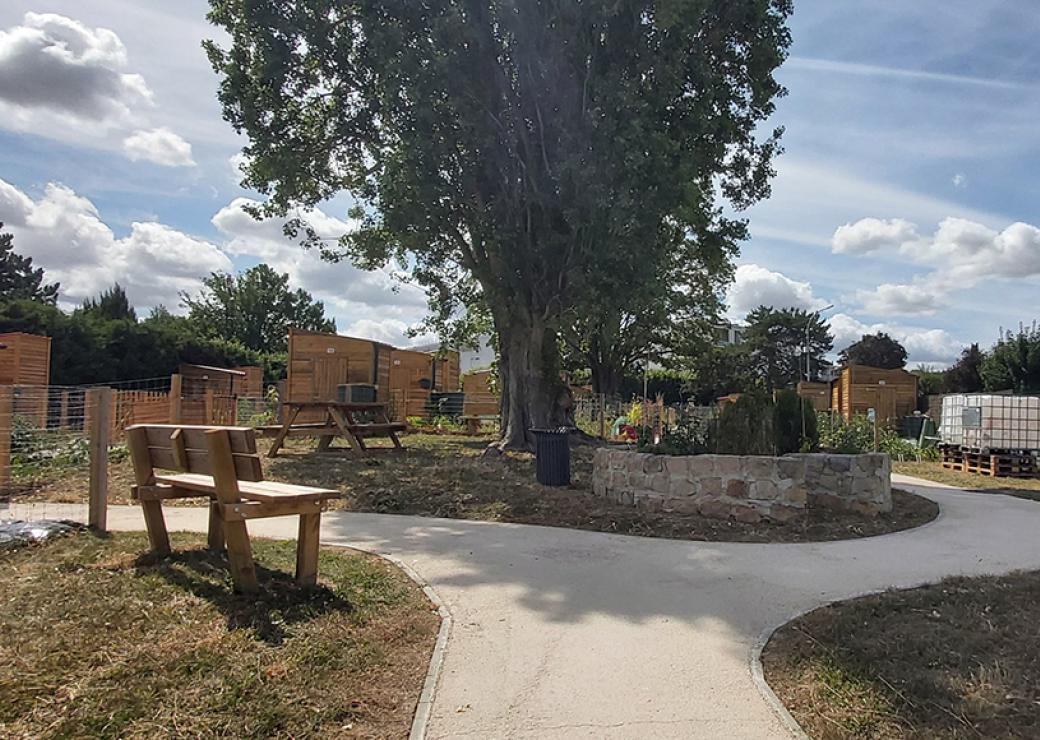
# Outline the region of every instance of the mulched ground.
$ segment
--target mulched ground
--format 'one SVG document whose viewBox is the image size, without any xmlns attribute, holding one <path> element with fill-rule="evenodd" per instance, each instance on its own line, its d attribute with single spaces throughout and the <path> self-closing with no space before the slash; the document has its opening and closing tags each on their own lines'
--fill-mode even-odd
<svg viewBox="0 0 1040 740">
<path fill-rule="evenodd" d="M 419 588 L 399 570 L 380 559 L 352 551 L 324 547 L 321 554 L 319 588 L 300 588 L 293 583 L 294 543 L 253 540 L 261 589 L 259 596 L 244 597 L 233 594 L 225 557 L 201 548 L 203 536 L 173 534 L 174 555 L 159 559 L 149 555 L 144 534 L 119 534 L 103 537 L 85 533 L 65 536 L 46 544 L 0 553 L 0 736 L 7 738 L 150 738 L 165 737 L 318 738 L 335 737 L 398 738 L 407 736 L 441 620 Z"/>
<path fill-rule="evenodd" d="M 604 500 L 591 493 L 593 447 L 575 447 L 572 452 L 572 485 L 568 488 L 549 488 L 536 484 L 532 454 L 509 454 L 489 459 L 482 457 L 488 438 L 421 434 L 405 437 L 406 454 L 387 453 L 359 459 L 342 450 L 317 455 L 312 440 L 292 440 L 278 459 L 264 460 L 265 474 L 272 479 L 342 490 L 344 499 L 332 502 L 332 507 L 355 511 L 536 524 L 632 535 L 710 541 L 765 542 L 804 542 L 857 538 L 903 530 L 924 524 L 938 516 L 938 506 L 927 499 L 895 490 L 893 512 L 876 517 L 811 510 L 803 522 L 746 524 L 672 512 L 652 512 Z M 82 475 L 53 480 L 22 500 L 80 502 L 86 500 L 86 478 Z M 132 476 L 128 461 L 110 465 L 110 503 L 128 503 Z M 199 505 L 201 500 L 186 500 L 185 505 Z"/>
<path fill-rule="evenodd" d="M 936 585 L 866 597 L 820 608 L 781 628 L 769 642 L 762 656 L 767 682 L 812 738 L 1040 738 L 1040 572 L 1022 572 L 1003 577 L 950 578 Z"/>
</svg>

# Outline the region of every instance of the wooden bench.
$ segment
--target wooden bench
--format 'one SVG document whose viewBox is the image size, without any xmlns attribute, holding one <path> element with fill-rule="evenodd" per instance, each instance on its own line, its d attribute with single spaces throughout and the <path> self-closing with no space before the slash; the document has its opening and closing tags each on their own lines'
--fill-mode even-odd
<svg viewBox="0 0 1040 740">
<path fill-rule="evenodd" d="M 327 500 L 341 495 L 336 491 L 264 480 L 253 430 L 248 428 L 173 425 L 133 425 L 126 430 L 136 483 L 132 488 L 132 497 L 141 504 L 152 551 L 169 555 L 170 545 L 162 509 L 163 500 L 202 497 L 210 499 L 208 545 L 213 549 L 226 548 L 235 586 L 239 591 L 256 592 L 258 584 L 245 520 L 299 514 L 296 568 L 296 581 L 303 586 L 316 584 L 321 513 Z"/>
</svg>

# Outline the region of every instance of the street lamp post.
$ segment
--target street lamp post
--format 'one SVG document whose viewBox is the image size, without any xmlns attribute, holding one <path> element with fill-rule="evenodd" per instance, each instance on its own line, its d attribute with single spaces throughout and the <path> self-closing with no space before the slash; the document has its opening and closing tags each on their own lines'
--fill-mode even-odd
<svg viewBox="0 0 1040 740">
<path fill-rule="evenodd" d="M 819 318 L 821 313 L 834 308 L 834 304 L 830 304 L 810 314 L 805 326 L 805 344 L 804 351 L 806 363 L 805 370 L 807 382 L 811 382 L 811 362 L 810 339 L 810 327 L 812 323 L 813 317 Z"/>
</svg>

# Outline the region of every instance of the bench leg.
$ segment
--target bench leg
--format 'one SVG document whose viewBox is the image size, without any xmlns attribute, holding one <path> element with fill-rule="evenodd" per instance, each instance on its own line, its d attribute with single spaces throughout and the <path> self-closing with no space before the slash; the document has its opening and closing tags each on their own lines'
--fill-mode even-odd
<svg viewBox="0 0 1040 740">
<path fill-rule="evenodd" d="M 161 555 L 170 555 L 171 549 L 168 534 L 160 501 L 156 500 L 140 501 L 151 548 L 154 553 Z"/>
<path fill-rule="evenodd" d="M 210 507 L 208 529 L 208 549 L 216 551 L 223 550 L 225 546 L 223 524 L 223 520 L 220 514 L 219 504 L 215 502 L 211 502 Z"/>
<path fill-rule="evenodd" d="M 226 542 L 229 565 L 236 590 L 245 593 L 254 593 L 258 591 L 259 587 L 247 529 L 244 520 L 229 521 L 224 520 L 221 525 Z"/>
<path fill-rule="evenodd" d="M 315 585 L 317 581 L 318 559 L 320 532 L 320 520 L 321 516 L 320 511 L 316 513 L 301 514 L 300 519 L 297 546 L 296 581 L 299 585 L 308 586 Z"/>
</svg>

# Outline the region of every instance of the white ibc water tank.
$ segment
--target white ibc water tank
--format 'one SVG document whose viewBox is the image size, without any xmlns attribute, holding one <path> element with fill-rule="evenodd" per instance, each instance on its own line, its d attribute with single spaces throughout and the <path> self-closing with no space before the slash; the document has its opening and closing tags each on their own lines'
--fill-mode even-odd
<svg viewBox="0 0 1040 740">
<path fill-rule="evenodd" d="M 1040 450 L 1040 396 L 1010 396 L 983 394 L 955 394 L 943 398 L 940 435 L 944 443 L 974 448 L 1000 450 Z"/>
</svg>

